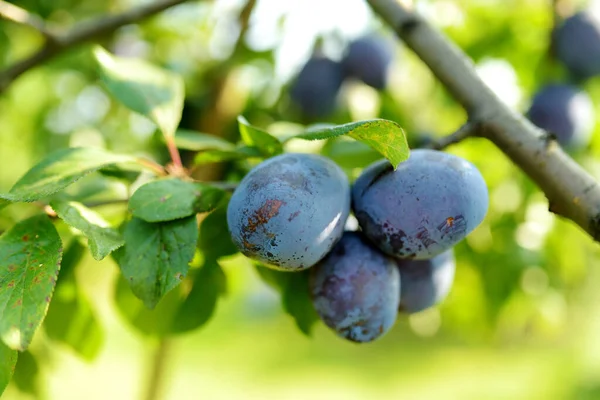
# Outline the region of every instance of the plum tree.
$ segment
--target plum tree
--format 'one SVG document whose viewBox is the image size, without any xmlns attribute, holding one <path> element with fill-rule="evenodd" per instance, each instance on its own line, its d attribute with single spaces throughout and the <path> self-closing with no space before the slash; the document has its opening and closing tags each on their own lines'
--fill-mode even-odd
<svg viewBox="0 0 600 400">
<path fill-rule="evenodd" d="M 313 118 L 324 117 L 333 113 L 335 109 L 338 94 L 344 79 L 344 75 L 341 64 L 324 56 L 313 56 L 306 63 L 300 71 L 292 85 L 290 91 L 291 100 L 298 106 L 300 110 L 305 116 Z"/>
<path fill-rule="evenodd" d="M 388 70 L 393 58 L 393 47 L 388 41 L 381 37 L 377 36 L 364 36 L 351 42 L 347 50 L 342 63 L 345 72 L 347 76 L 351 76 L 361 80 L 366 84 L 376 89 L 381 90 L 387 86 Z"/>
<path fill-rule="evenodd" d="M 600 21 L 590 12 L 582 11 L 571 16 L 563 21 L 556 29 L 553 34 L 554 46 L 557 58 L 561 61 L 574 76 L 581 79 L 586 79 L 596 75 L 600 74 Z"/>
<path fill-rule="evenodd" d="M 593 103 L 587 94 L 574 86 L 565 84 L 550 84 L 543 87 L 537 92 L 527 113 L 528 119 L 537 126 L 553 134 L 561 145 L 568 148 L 575 148 L 587 145 L 594 127 L 595 120 Z"/>
<path fill-rule="evenodd" d="M 450 249 L 430 259 L 420 260 L 399 259 L 396 261 L 399 269 L 402 283 L 399 311 L 409 313 L 415 313 L 426 309 L 440 302 L 446 297 L 450 290 L 454 279 L 455 267 L 454 251 Z"/>
<path fill-rule="evenodd" d="M 488 208 L 488 193 L 485 181 L 478 170 L 468 161 L 453 155 L 433 150 L 418 149 L 411 152 L 410 157 L 395 170 L 387 160 L 378 161 L 366 168 L 356 181 L 352 190 L 352 198 L 354 213 L 365 235 L 384 252 L 395 257 L 423 259 L 432 257 L 452 247 L 479 225 L 485 216 Z"/>
<path fill-rule="evenodd" d="M 260 164 L 247 174 L 233 193 L 227 209 L 227 221 L 232 240 L 243 254 L 277 268 L 287 270 L 300 270 L 309 268 L 325 256 L 342 235 L 344 225 L 349 213 L 350 205 L 350 190 L 347 177 L 337 165 L 328 159 L 318 155 L 287 153 L 272 158 Z"/>
<path fill-rule="evenodd" d="M 315 309 L 325 324 L 339 335 L 355 342 L 369 342 L 385 334 L 393 325 L 396 319 L 400 296 L 400 275 L 393 259 L 383 254 L 365 239 L 360 233 L 346 231 L 329 255 L 310 270 L 310 289 Z"/>
</svg>

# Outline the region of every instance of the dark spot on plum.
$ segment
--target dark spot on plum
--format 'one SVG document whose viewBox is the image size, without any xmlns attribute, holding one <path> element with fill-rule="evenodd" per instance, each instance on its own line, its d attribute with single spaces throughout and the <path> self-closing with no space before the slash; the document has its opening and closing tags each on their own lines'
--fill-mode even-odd
<svg viewBox="0 0 600 400">
<path fill-rule="evenodd" d="M 290 215 L 288 218 L 288 222 L 290 222 L 294 219 L 300 214 L 300 210 L 298 210 L 291 214 Z"/>
<path fill-rule="evenodd" d="M 22 237 L 22 241 L 26 241 L 25 242 L 29 241 L 29 236 L 27 235 L 23 235 Z"/>
</svg>

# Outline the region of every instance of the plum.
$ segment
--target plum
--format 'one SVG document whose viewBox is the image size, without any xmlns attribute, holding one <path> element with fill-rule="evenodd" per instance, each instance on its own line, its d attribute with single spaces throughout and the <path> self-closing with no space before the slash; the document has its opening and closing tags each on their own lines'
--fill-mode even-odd
<svg viewBox="0 0 600 400">
<path fill-rule="evenodd" d="M 573 149 L 587 145 L 589 141 L 595 124 L 594 107 L 592 102 L 588 95 L 574 86 L 565 84 L 549 84 L 540 89 L 536 94 L 528 111 L 527 116 L 533 124 L 555 135 L 558 142 L 564 147 Z"/>
<path fill-rule="evenodd" d="M 291 100 L 298 106 L 303 115 L 314 118 L 325 117 L 333 113 L 336 107 L 337 97 L 344 79 L 344 75 L 340 63 L 323 56 L 313 56 L 308 60 L 299 73 L 292 85 L 290 91 Z"/>
<path fill-rule="evenodd" d="M 359 38 L 350 43 L 347 50 L 342 63 L 346 75 L 355 77 L 370 86 L 376 89 L 381 90 L 387 86 L 388 70 L 393 59 L 393 46 L 384 38 L 372 35 Z"/>
<path fill-rule="evenodd" d="M 387 160 L 378 161 L 366 168 L 356 181 L 352 189 L 353 210 L 361 228 L 367 237 L 384 252 L 395 257 L 422 259 L 430 258 L 451 248 L 481 223 L 487 212 L 488 206 L 488 193 L 485 181 L 476 167 L 462 158 L 439 151 L 422 149 L 412 151 L 408 160 L 401 163 L 395 171 Z"/>
<path fill-rule="evenodd" d="M 287 153 L 267 160 L 257 166 L 244 177 L 232 195 L 227 210 L 227 221 L 232 240 L 240 251 L 247 256 L 280 270 L 301 270 L 311 267 L 325 256 L 342 235 L 345 222 L 349 214 L 350 202 L 350 190 L 347 178 L 343 171 L 332 161 L 320 155 Z"/>
<path fill-rule="evenodd" d="M 448 294 L 450 290 L 454 279 L 455 267 L 454 251 L 450 249 L 430 259 L 421 260 L 397 259 L 397 265 L 399 269 L 402 284 L 399 310 L 408 313 L 415 313 L 429 308 L 443 300 Z"/>
<path fill-rule="evenodd" d="M 557 28 L 553 33 L 553 39 L 555 52 L 557 57 L 575 77 L 582 79 L 586 79 L 594 76 L 600 74 L 600 20 L 590 12 L 583 11 L 566 18 Z"/>
<path fill-rule="evenodd" d="M 354 342 L 367 342 L 375 340 L 391 329 L 396 319 L 400 296 L 400 275 L 393 259 L 383 254 L 371 244 L 359 232 L 345 232 L 341 239 L 327 256 L 310 270 L 309 284 L 314 307 L 325 324 L 339 335 Z"/>
</svg>

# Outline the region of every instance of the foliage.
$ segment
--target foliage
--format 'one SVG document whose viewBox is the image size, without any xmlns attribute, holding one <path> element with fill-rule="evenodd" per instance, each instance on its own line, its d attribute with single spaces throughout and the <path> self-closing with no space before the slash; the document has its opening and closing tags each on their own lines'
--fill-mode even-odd
<svg viewBox="0 0 600 400">
<path fill-rule="evenodd" d="M 279 75 L 278 49 L 253 47 L 250 39 L 227 51 L 218 29 L 235 23 L 238 16 L 228 12 L 216 13 L 211 6 L 189 4 L 100 41 L 105 48 L 85 46 L 67 51 L 63 56 L 20 77 L 0 98 L 0 160 L 8 167 L 0 170 L 0 244 L 0 394 L 17 366 L 8 394 L 34 389 L 33 376 L 47 369 L 44 356 L 49 344 L 52 354 L 66 349 L 93 363 L 107 349 L 105 340 L 111 327 L 102 313 L 115 308 L 126 327 L 152 341 L 206 332 L 211 318 L 225 341 L 247 349 L 247 362 L 262 365 L 269 376 L 280 359 L 260 357 L 260 348 L 276 353 L 274 341 L 292 346 L 285 366 L 301 358 L 313 366 L 317 357 L 283 327 L 294 326 L 311 335 L 315 350 L 341 377 L 365 359 L 379 361 L 401 353 L 422 371 L 439 359 L 461 359 L 453 350 L 440 355 L 448 342 L 469 346 L 507 344 L 533 351 L 528 344 L 570 349 L 580 344 L 579 324 L 588 323 L 595 307 L 593 280 L 599 255 L 593 242 L 573 226 L 550 215 L 543 195 L 501 153 L 479 138 L 466 141 L 448 150 L 474 163 L 482 173 L 490 192 L 490 211 L 481 225 L 456 247 L 456 281 L 446 301 L 430 313 L 401 319 L 380 347 L 349 348 L 324 339 L 308 294 L 308 272 L 289 274 L 251 265 L 239 255 L 229 236 L 225 214 L 231 190 L 256 164 L 279 154 L 294 151 L 317 153 L 334 160 L 352 180 L 383 155 L 396 167 L 408 157 L 407 141 L 427 132 L 437 137 L 451 132 L 465 121 L 465 114 L 412 54 L 398 46 L 386 90 L 376 92 L 357 82 L 344 82 L 335 110 L 320 120 L 329 126 L 308 126 L 290 105 L 288 79 Z M 546 2 L 525 2 L 509 8 L 502 2 L 423 2 L 428 16 L 471 56 L 483 77 L 491 73 L 490 86 L 517 110 L 525 111 L 538 88 L 549 82 L 568 81 L 568 74 L 548 50 L 552 19 Z M 113 5 L 74 0 L 13 2 L 55 22 L 81 20 L 113 10 Z M 40 42 L 27 28 L 0 21 L 0 64 L 7 67 Z M 597 177 L 600 142 L 597 123 L 589 144 L 573 156 Z M 283 312 L 290 315 L 280 324 L 263 309 L 268 285 L 280 296 Z M 600 97 L 598 78 L 576 83 L 598 104 Z M 565 373 L 574 391 L 593 392 L 593 383 Z M 171 142 L 179 149 L 186 171 L 172 168 Z M 363 375 L 379 383 L 380 368 L 363 368 L 347 380 Z M 324 33 L 325 51 L 339 40 L 334 34 Z M 219 360 L 206 345 L 197 359 Z M 485 356 L 469 353 L 474 365 Z M 547 357 L 537 357 L 538 365 L 545 365 Z M 324 370 L 305 368 L 314 376 Z M 381 364 L 392 368 L 398 359 Z M 252 277 L 262 280 L 253 287 Z"/>
</svg>

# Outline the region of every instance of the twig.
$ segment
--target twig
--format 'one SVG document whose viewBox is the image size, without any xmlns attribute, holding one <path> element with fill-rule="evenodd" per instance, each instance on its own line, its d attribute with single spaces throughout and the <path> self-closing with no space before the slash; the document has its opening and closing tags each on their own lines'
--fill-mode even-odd
<svg viewBox="0 0 600 400">
<path fill-rule="evenodd" d="M 38 16 L 34 15 L 23 9 L 15 5 L 2 0 L 0 0 L 0 17 L 13 22 L 30 27 L 37 31 L 51 41 L 55 41 L 56 33 L 49 29 L 43 19 Z"/>
<path fill-rule="evenodd" d="M 367 0 L 372 8 L 422 60 L 438 79 L 466 110 L 470 120 L 478 123 L 483 128 L 480 132 L 482 136 L 490 140 L 538 185 L 553 206 L 553 211 L 560 210 L 560 215 L 573 221 L 592 236 L 596 240 L 600 240 L 600 187 L 594 178 L 565 153 L 553 140 L 548 140 L 548 135 L 533 125 L 521 115 L 508 108 L 482 81 L 475 70 L 472 60 L 444 35 L 429 24 L 421 17 L 397 0 Z"/>
<path fill-rule="evenodd" d="M 190 0 L 158 0 L 153 3 L 145 4 L 117 15 L 100 17 L 89 22 L 83 22 L 77 25 L 64 34 L 52 34 L 46 37 L 52 40 L 46 40 L 45 45 L 37 52 L 0 72 L 0 93 L 2 93 L 14 80 L 27 71 L 51 59 L 69 49 L 110 33 L 123 26 L 137 22 L 160 12 Z M 28 23 L 28 25 L 35 27 L 32 23 Z"/>
<path fill-rule="evenodd" d="M 480 134 L 481 125 L 477 123 L 472 122 L 468 122 L 463 125 L 457 130 L 451 134 L 440 138 L 431 142 L 426 144 L 424 147 L 430 149 L 441 150 L 451 145 L 456 144 L 469 137 L 481 135 Z"/>
<path fill-rule="evenodd" d="M 171 343 L 169 338 L 163 337 L 160 341 L 153 357 L 153 360 L 150 369 L 150 373 L 148 377 L 146 391 L 143 397 L 144 400 L 157 400 L 161 398 L 161 393 L 164 383 L 165 373 L 168 369 L 167 362 L 170 351 Z"/>
</svg>

